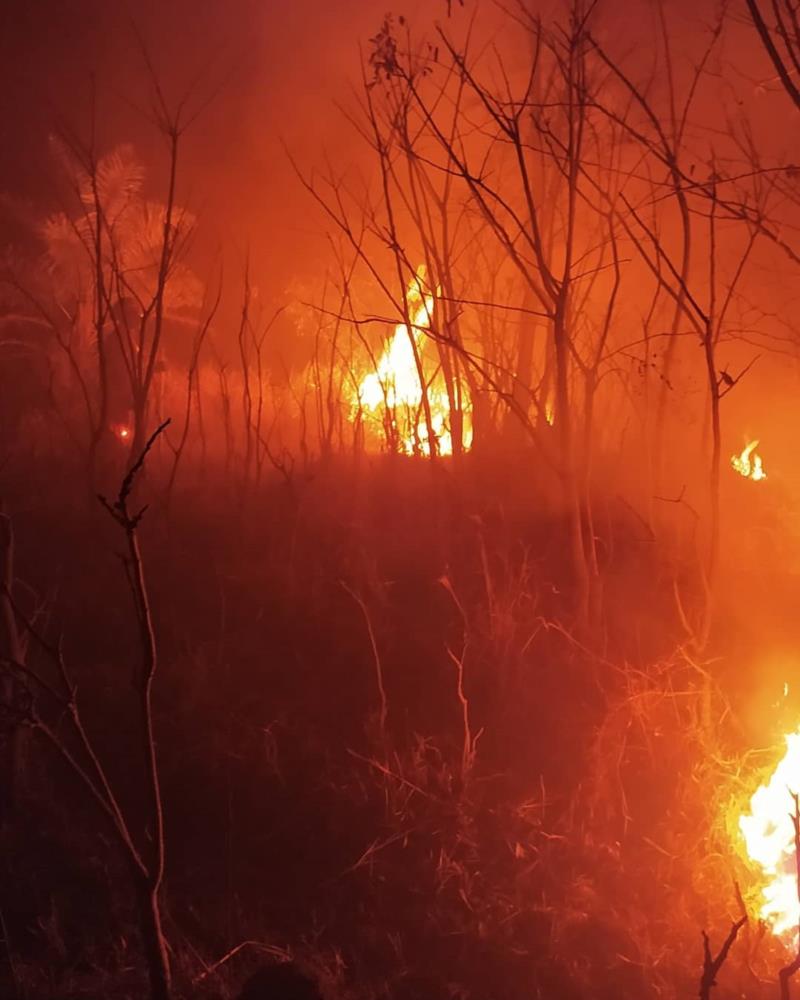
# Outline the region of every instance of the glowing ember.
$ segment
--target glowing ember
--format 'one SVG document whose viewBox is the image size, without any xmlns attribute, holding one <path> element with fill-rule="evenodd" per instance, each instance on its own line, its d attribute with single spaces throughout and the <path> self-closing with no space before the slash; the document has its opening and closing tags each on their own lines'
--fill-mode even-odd
<svg viewBox="0 0 800 1000">
<path fill-rule="evenodd" d="M 114 424 L 111 428 L 114 435 L 121 441 L 129 441 L 131 434 L 131 430 L 129 426 L 124 424 Z"/>
<path fill-rule="evenodd" d="M 760 443 L 757 439 L 749 443 L 739 455 L 732 456 L 731 463 L 733 469 L 745 478 L 757 482 L 765 479 L 766 475 L 760 455 L 757 454 L 756 449 Z"/>
<path fill-rule="evenodd" d="M 762 891 L 763 902 L 759 914 L 776 935 L 796 935 L 800 916 L 798 897 L 792 793 L 800 790 L 800 729 L 786 736 L 786 753 L 767 782 L 759 787 L 751 799 L 750 812 L 739 819 L 739 827 L 743 835 L 748 856 L 762 871 L 765 882 Z"/>
<path fill-rule="evenodd" d="M 378 362 L 376 370 L 362 378 L 353 409 L 362 410 L 373 416 L 389 415 L 396 428 L 399 446 L 403 453 L 430 455 L 429 431 L 423 408 L 423 392 L 419 373 L 418 358 L 422 366 L 431 414 L 431 423 L 437 453 L 450 456 L 453 452 L 450 399 L 442 372 L 432 367 L 425 351 L 425 330 L 429 329 L 433 314 L 435 296 L 427 286 L 425 267 L 420 267 L 408 288 L 406 298 L 411 326 L 411 333 L 405 324 L 397 325 Z M 455 378 L 451 387 L 458 399 L 462 417 L 462 445 L 466 451 L 472 441 L 471 402 L 468 389 L 461 379 Z"/>
</svg>

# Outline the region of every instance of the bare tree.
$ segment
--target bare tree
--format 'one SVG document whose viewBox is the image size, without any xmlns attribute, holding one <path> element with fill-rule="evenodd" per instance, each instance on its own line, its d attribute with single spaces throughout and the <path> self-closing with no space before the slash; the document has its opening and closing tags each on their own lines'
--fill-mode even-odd
<svg viewBox="0 0 800 1000">
<path fill-rule="evenodd" d="M 795 0 L 773 0 L 770 7 L 774 20 L 772 25 L 768 24 L 758 0 L 746 0 L 747 9 L 763 46 L 778 75 L 781 85 L 796 107 L 800 111 L 800 89 L 795 81 L 800 71 L 800 10 Z"/>
<path fill-rule="evenodd" d="M 172 992 L 169 954 L 162 926 L 161 894 L 165 867 L 165 833 L 153 705 L 153 689 L 158 667 L 158 650 L 138 532 L 146 508 L 132 509 L 132 491 L 149 452 L 167 425 L 167 421 L 154 432 L 122 482 L 115 501 L 101 500 L 123 533 L 126 547 L 125 569 L 133 598 L 141 661 L 134 678 L 145 768 L 143 778 L 148 794 L 147 816 L 139 822 L 126 812 L 93 739 L 89 736 L 78 699 L 77 687 L 64 658 L 60 643 L 51 644 L 18 612 L 6 581 L 0 591 L 1 606 L 13 608 L 13 627 L 19 622 L 45 656 L 50 667 L 29 665 L 17 656 L 3 654 L 4 677 L 24 686 L 29 696 L 25 713 L 28 726 L 46 741 L 74 774 L 107 821 L 130 868 L 139 915 L 139 922 L 153 1000 L 168 1000 Z"/>
</svg>

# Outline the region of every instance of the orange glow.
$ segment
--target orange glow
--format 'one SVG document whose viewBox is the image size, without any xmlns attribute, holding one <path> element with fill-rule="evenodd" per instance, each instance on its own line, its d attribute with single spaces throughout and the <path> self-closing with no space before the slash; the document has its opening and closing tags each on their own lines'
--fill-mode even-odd
<svg viewBox="0 0 800 1000">
<path fill-rule="evenodd" d="M 752 440 L 739 455 L 732 456 L 731 461 L 732 468 L 742 476 L 755 482 L 765 480 L 766 476 L 761 457 L 756 451 L 759 444 L 759 440 Z"/>
<path fill-rule="evenodd" d="M 131 430 L 129 426 L 124 424 L 116 424 L 112 425 L 111 429 L 114 434 L 119 440 L 124 442 L 129 440 L 131 435 Z"/>
<path fill-rule="evenodd" d="M 777 936 L 796 937 L 800 912 L 798 893 L 795 848 L 795 836 L 792 813 L 794 807 L 792 793 L 800 790 L 800 728 L 795 732 L 785 736 L 786 752 L 767 782 L 759 787 L 751 799 L 749 813 L 741 815 L 738 825 L 743 836 L 748 857 L 761 871 L 763 877 L 762 900 L 759 915 Z"/>
<path fill-rule="evenodd" d="M 383 424 L 388 415 L 396 429 L 400 451 L 409 455 L 416 453 L 430 456 L 431 450 L 418 364 L 422 367 L 431 414 L 431 423 L 437 454 L 451 455 L 453 451 L 450 398 L 441 369 L 433 365 L 425 350 L 425 331 L 430 329 L 436 297 L 427 284 L 425 267 L 421 266 L 408 288 L 406 298 L 412 332 L 402 323 L 396 326 L 378 361 L 376 369 L 361 380 L 353 401 L 354 411 L 363 411 Z M 451 388 L 458 397 L 462 414 L 462 443 L 465 451 L 469 448 L 472 440 L 471 401 L 468 388 L 461 378 L 455 378 Z"/>
</svg>

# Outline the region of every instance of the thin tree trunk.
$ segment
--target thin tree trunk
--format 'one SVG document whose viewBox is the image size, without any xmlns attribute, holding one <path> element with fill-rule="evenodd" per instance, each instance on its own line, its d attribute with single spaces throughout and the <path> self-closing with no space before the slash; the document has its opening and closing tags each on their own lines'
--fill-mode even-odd
<svg viewBox="0 0 800 1000">
<path fill-rule="evenodd" d="M 154 887 L 151 880 L 136 869 L 134 875 L 137 886 L 140 930 L 142 935 L 142 944 L 148 971 L 151 1000 L 171 1000 L 171 974 L 169 957 L 165 938 L 162 929 L 159 886 Z"/>
<path fill-rule="evenodd" d="M 569 540 L 576 599 L 576 610 L 578 621 L 583 625 L 588 623 L 590 599 L 590 578 L 584 542 L 579 485 L 577 479 L 572 428 L 572 417 L 569 406 L 568 373 L 568 344 L 564 314 L 563 300 L 558 307 L 554 323 L 554 339 L 556 366 L 556 403 L 555 422 L 559 435 L 561 475 L 568 519 Z"/>
<path fill-rule="evenodd" d="M 21 732 L 13 717 L 13 709 L 16 698 L 16 682 L 10 670 L 0 673 L 0 704 L 7 714 L 7 720 L 0 731 L 0 828 L 5 826 L 13 810 L 21 775 Z M 14 576 L 14 545 L 12 524 L 8 515 L 0 513 L 0 654 L 19 664 L 23 663 L 25 654 L 18 630 L 12 599 L 12 592 Z"/>
</svg>

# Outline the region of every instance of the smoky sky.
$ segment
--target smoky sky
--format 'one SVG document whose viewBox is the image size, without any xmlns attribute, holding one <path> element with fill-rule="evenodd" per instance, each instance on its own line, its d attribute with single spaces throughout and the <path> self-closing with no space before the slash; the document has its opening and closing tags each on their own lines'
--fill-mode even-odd
<svg viewBox="0 0 800 1000">
<path fill-rule="evenodd" d="M 336 172 L 376 173 L 375 162 L 340 108 L 354 105 L 363 54 L 388 11 L 404 16 L 417 38 L 429 36 L 437 19 L 452 33 L 465 32 L 477 16 L 473 51 L 490 51 L 498 22 L 506 26 L 497 48 L 526 44 L 494 0 L 454 0 L 451 20 L 445 0 L 301 0 L 0 0 L 0 249 L 9 245 L 25 228 L 14 224 L 12 205 L 33 220 L 59 208 L 58 170 L 48 137 L 62 128 L 85 140 L 90 133 L 93 106 L 100 151 L 124 142 L 134 145 L 147 170 L 149 196 L 163 199 L 168 161 L 163 141 L 146 117 L 149 95 L 143 46 L 170 104 L 190 90 L 202 112 L 180 147 L 178 199 L 198 217 L 191 264 L 202 281 L 223 274 L 223 301 L 215 343 L 235 340 L 246 267 L 269 311 L 302 296 L 316 302 L 332 257 L 326 237 L 333 229 L 298 182 L 286 153 L 287 147 L 305 172 L 332 163 Z M 747 20 L 744 0 L 733 0 L 723 41 L 712 59 L 696 101 L 698 171 L 727 130 L 729 116 L 743 115 L 766 162 L 800 163 L 796 142 L 800 117 L 787 100 Z M 658 56 L 661 11 L 668 24 L 676 86 L 685 92 L 720 5 L 712 0 L 601 0 L 596 30 L 603 44 L 635 80 L 643 80 L 658 111 L 668 118 L 663 56 Z M 777 437 L 785 437 L 785 455 L 794 455 L 794 419 L 789 411 L 795 388 L 773 391 L 796 377 L 794 365 L 779 353 L 777 364 L 766 355 L 726 405 L 726 422 L 735 438 L 760 435 L 769 426 L 771 469 L 778 469 Z M 781 319 L 781 337 L 797 312 L 794 271 L 788 277 L 774 254 L 755 262 L 761 297 Z M 277 349 L 290 366 L 303 356 L 297 324 L 287 311 L 276 330 Z M 564 0 L 533 0 L 545 20 L 564 16 Z M 755 352 L 744 327 L 742 356 L 734 358 L 732 372 L 748 364 Z"/>
<path fill-rule="evenodd" d="M 0 6 L 0 193 L 47 211 L 56 206 L 55 166 L 47 137 L 62 127 L 85 140 L 95 117 L 98 147 L 106 150 L 121 142 L 132 142 L 146 164 L 151 192 L 157 197 L 165 182 L 166 158 L 162 141 L 143 113 L 149 100 L 143 46 L 168 99 L 173 103 L 190 90 L 202 112 L 180 148 L 179 196 L 198 216 L 197 265 L 207 270 L 223 260 L 227 280 L 250 258 L 258 284 L 279 296 L 295 278 L 310 281 L 325 264 L 325 223 L 298 182 L 285 152 L 286 146 L 305 170 L 321 164 L 326 157 L 341 170 L 366 158 L 364 148 L 336 105 L 348 104 L 359 79 L 361 55 L 389 9 L 404 16 L 420 35 L 431 30 L 434 20 L 448 20 L 447 0 L 408 0 L 394 6 L 382 0 L 90 0 L 6 0 Z M 648 49 L 656 24 L 658 5 L 650 0 L 607 0 L 602 6 L 604 33 L 615 49 L 645 75 L 654 61 Z M 665 6 L 675 33 L 677 66 L 701 45 L 704 26 L 712 20 L 716 0 L 671 0 Z M 452 3 L 454 20 L 468 21 L 477 5 Z M 726 73 L 738 73 L 743 60 L 729 49 Z M 556 0 L 540 0 L 545 18 L 563 7 Z M 492 42 L 490 17 L 482 39 L 486 47 Z M 495 3 L 477 4 L 484 11 L 499 10 Z"/>
<path fill-rule="evenodd" d="M 8 0 L 0 6 L 0 193 L 48 210 L 58 198 L 53 186 L 55 168 L 48 137 L 62 128 L 85 140 L 95 117 L 98 147 L 108 149 L 121 142 L 131 142 L 145 161 L 152 192 L 157 195 L 166 167 L 163 144 L 141 110 L 147 110 L 148 88 L 144 46 L 166 95 L 174 103 L 191 90 L 193 105 L 204 108 L 181 146 L 179 196 L 198 215 L 199 253 L 208 268 L 221 255 L 228 276 L 250 258 L 260 283 L 277 295 L 298 274 L 298 259 L 306 264 L 324 253 L 324 232 L 288 161 L 286 147 L 304 167 L 319 162 L 323 154 L 340 161 L 352 154 L 353 136 L 335 107 L 348 100 L 360 72 L 360 49 L 376 31 L 387 9 L 373 0 L 148 0 L 133 4 L 104 0 Z M 424 4 L 405 4 L 411 13 Z"/>
</svg>

